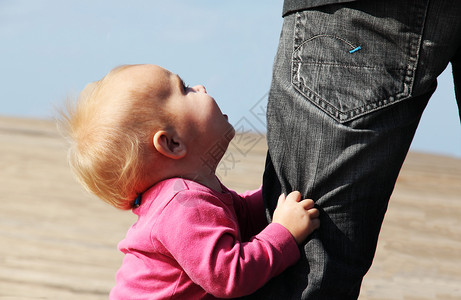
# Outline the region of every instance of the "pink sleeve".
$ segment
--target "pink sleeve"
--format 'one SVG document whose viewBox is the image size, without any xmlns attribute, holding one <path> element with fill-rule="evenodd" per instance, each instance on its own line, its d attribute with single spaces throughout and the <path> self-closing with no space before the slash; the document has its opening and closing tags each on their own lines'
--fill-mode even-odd
<svg viewBox="0 0 461 300">
<path fill-rule="evenodd" d="M 289 231 L 281 225 L 274 223 L 269 225 L 246 243 L 240 242 L 238 224 L 226 206 L 215 197 L 204 193 L 188 191 L 188 197 L 193 197 L 193 205 L 183 205 L 184 201 L 177 201 L 173 199 L 165 209 L 153 230 L 153 234 L 165 247 L 193 281 L 215 297 L 237 297 L 247 295 L 252 293 L 261 287 L 270 279 L 280 273 L 299 259 L 299 251 L 296 243 Z"/>
<path fill-rule="evenodd" d="M 238 195 L 247 203 L 249 211 L 251 215 L 255 215 L 259 217 L 263 216 L 264 217 L 264 221 L 267 226 L 267 221 L 265 217 L 264 216 L 264 205 L 262 195 L 262 186 L 258 189 L 254 190 L 245 192 L 245 193 Z"/>
<path fill-rule="evenodd" d="M 262 186 L 259 189 L 246 192 L 237 196 L 241 200 L 240 203 L 234 203 L 240 225 L 240 229 L 242 233 L 242 237 L 244 241 L 255 235 L 265 228 L 268 224 L 267 217 L 266 219 L 265 209 L 262 197 Z"/>
</svg>

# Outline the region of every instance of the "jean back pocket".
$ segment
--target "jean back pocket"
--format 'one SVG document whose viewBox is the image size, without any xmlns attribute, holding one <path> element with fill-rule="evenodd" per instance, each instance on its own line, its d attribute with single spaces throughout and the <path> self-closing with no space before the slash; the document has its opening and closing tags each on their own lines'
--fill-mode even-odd
<svg viewBox="0 0 461 300">
<path fill-rule="evenodd" d="M 291 71 L 291 81 L 294 87 L 310 101 L 339 122 L 346 122 L 371 112 L 408 98 L 411 94 L 420 43 L 423 19 L 412 16 L 383 19 L 378 15 L 355 10 L 337 10 L 332 6 L 331 11 L 311 10 L 295 13 L 294 38 Z"/>
</svg>

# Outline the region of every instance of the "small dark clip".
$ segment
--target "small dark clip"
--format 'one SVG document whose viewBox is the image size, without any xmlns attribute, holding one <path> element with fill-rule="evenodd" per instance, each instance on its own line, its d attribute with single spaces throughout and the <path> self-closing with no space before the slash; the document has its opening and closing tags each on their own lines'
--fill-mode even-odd
<svg viewBox="0 0 461 300">
<path fill-rule="evenodd" d="M 138 195 L 133 205 L 133 208 L 137 208 L 138 207 L 141 205 L 142 194 L 138 194 Z"/>
</svg>

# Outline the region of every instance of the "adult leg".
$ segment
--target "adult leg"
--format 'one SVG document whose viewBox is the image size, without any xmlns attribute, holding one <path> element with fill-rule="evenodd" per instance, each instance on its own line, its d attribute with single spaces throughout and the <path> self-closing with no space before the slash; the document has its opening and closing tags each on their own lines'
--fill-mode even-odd
<svg viewBox="0 0 461 300">
<path fill-rule="evenodd" d="M 263 187 L 267 208 L 271 214 L 276 205 L 277 191 L 288 192 L 299 189 L 304 197 L 313 198 L 321 211 L 321 227 L 303 247 L 305 255 L 298 264 L 270 282 L 253 297 L 267 299 L 357 299 L 362 279 L 372 263 L 379 232 L 391 193 L 422 113 L 436 85 L 436 78 L 448 62 L 450 54 L 434 50 L 432 37 L 425 40 L 428 19 L 436 20 L 439 15 L 427 16 L 434 5 L 446 8 L 443 13 L 460 8 L 456 1 L 440 1 L 433 5 L 428 1 L 400 1 L 366 1 L 343 5 L 333 5 L 294 14 L 285 18 L 276 60 L 268 106 L 268 139 L 269 151 Z M 448 38 L 438 44 L 453 43 Z M 453 30 L 459 36 L 459 23 Z M 435 54 L 435 62 L 429 63 Z"/>
<path fill-rule="evenodd" d="M 458 108 L 460 119 L 461 121 L 461 46 L 460 49 L 459 48 L 455 57 L 451 62 L 452 64 L 452 68 L 454 83 L 456 99 L 457 99 Z"/>
</svg>

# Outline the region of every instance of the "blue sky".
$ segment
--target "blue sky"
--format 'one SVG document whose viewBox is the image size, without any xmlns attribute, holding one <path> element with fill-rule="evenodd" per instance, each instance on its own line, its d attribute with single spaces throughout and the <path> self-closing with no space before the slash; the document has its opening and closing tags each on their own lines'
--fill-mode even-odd
<svg viewBox="0 0 461 300">
<path fill-rule="evenodd" d="M 203 84 L 230 118 L 230 122 L 246 129 L 264 130 L 264 119 L 259 114 L 266 99 L 270 83 L 272 66 L 282 22 L 281 14 L 282 0 L 228 1 L 202 0 L 198 1 L 172 0 L 167 1 L 145 0 L 122 1 L 74 0 L 0 0 L 0 49 L 1 115 L 47 118 L 54 117 L 54 105 L 60 105 L 68 94 L 75 95 L 90 81 L 98 80 L 114 67 L 121 64 L 144 63 L 158 64 L 178 74 L 190 85 Z M 450 69 L 441 74 L 438 90 L 431 100 L 422 120 L 412 146 L 414 150 L 461 157 L 461 129 L 453 89 Z"/>
</svg>

